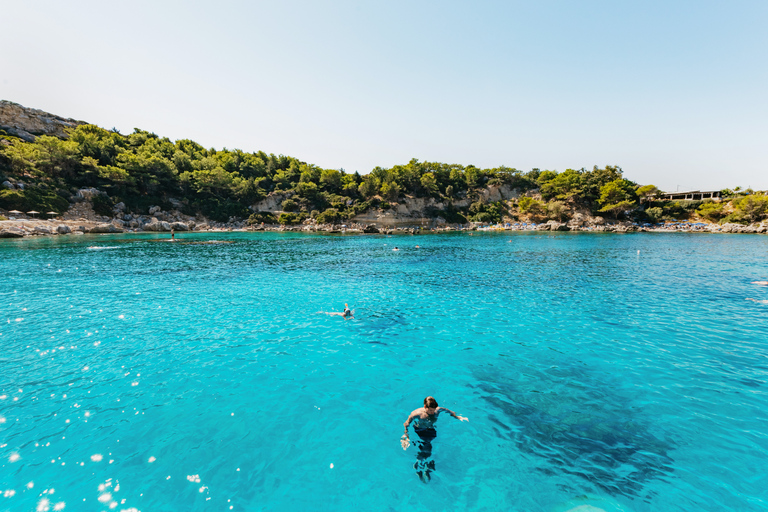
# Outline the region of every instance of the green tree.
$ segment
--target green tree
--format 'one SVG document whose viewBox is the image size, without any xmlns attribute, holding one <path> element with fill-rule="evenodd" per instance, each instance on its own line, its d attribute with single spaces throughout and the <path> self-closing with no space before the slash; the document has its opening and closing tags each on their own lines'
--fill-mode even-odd
<svg viewBox="0 0 768 512">
<path fill-rule="evenodd" d="M 398 200 L 400 193 L 400 187 L 394 182 L 383 183 L 380 188 L 380 192 L 382 197 L 387 201 L 395 202 Z"/>
<path fill-rule="evenodd" d="M 372 176 L 367 176 L 364 180 L 359 186 L 359 192 L 364 198 L 368 198 L 372 197 L 378 193 L 379 189 L 378 180 Z"/>
<path fill-rule="evenodd" d="M 544 203 L 532 197 L 526 196 L 522 196 L 518 201 L 518 208 L 521 213 L 529 214 L 535 216 L 539 216 L 543 214 L 545 210 Z"/>
<path fill-rule="evenodd" d="M 633 209 L 635 205 L 635 198 L 634 185 L 631 181 L 623 179 L 617 179 L 607 183 L 600 188 L 600 195 L 599 204 L 603 207 L 598 211 L 603 212 L 608 212 L 614 215 L 618 215 L 622 212 Z"/>
<path fill-rule="evenodd" d="M 435 174 L 431 172 L 427 172 L 421 176 L 420 182 L 421 186 L 428 195 L 435 195 L 438 193 L 438 189 L 437 180 Z"/>
<path fill-rule="evenodd" d="M 541 184 L 541 195 L 546 199 L 568 200 L 580 196 L 582 193 L 583 180 L 580 172 L 572 169 L 567 170 L 554 176 L 546 181 L 542 181 L 545 175 L 552 171 L 543 171 L 538 180 Z"/>
<path fill-rule="evenodd" d="M 650 201 L 654 199 L 660 195 L 661 191 L 654 185 L 649 184 L 638 188 L 636 193 L 641 203 Z"/>
<path fill-rule="evenodd" d="M 332 192 L 336 192 L 341 188 L 342 184 L 342 176 L 340 172 L 336 170 L 332 169 L 328 169 L 321 172 L 319 182 L 323 189 Z"/>
</svg>

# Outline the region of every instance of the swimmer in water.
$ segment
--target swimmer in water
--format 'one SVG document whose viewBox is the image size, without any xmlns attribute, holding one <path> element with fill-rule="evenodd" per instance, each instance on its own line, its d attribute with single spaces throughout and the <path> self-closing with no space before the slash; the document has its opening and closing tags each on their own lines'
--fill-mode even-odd
<svg viewBox="0 0 768 512">
<path fill-rule="evenodd" d="M 419 444 L 419 451 L 417 454 L 417 460 L 414 466 L 421 481 L 425 483 L 431 480 L 431 472 L 435 470 L 435 464 L 433 460 L 427 460 L 431 457 L 432 447 L 431 441 L 436 437 L 435 424 L 440 413 L 447 413 L 461 421 L 468 421 L 468 418 L 458 415 L 454 412 L 446 408 L 439 407 L 437 401 L 431 396 L 424 398 L 424 407 L 414 410 L 409 416 L 404 424 L 405 432 L 401 439 L 401 446 L 405 451 L 410 445 L 408 430 L 409 425 L 414 422 L 414 431 L 418 435 L 420 440 L 415 442 Z"/>
<path fill-rule="evenodd" d="M 768 281 L 754 281 L 750 283 L 762 286 L 768 286 Z"/>
<path fill-rule="evenodd" d="M 345 303 L 343 312 L 326 312 L 324 313 L 333 316 L 341 316 L 346 319 L 350 318 L 354 318 L 352 310 L 349 307 L 347 303 Z"/>
<path fill-rule="evenodd" d="M 760 300 L 751 298 L 747 298 L 744 300 L 752 301 L 761 304 L 768 304 L 768 300 Z"/>
<path fill-rule="evenodd" d="M 399 251 L 399 249 L 396 245 L 396 247 L 394 247 L 393 251 Z"/>
</svg>

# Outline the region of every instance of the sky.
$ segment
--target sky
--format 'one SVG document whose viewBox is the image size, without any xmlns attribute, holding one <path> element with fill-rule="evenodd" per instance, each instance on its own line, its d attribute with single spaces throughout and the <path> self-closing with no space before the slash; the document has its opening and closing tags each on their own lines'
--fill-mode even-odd
<svg viewBox="0 0 768 512">
<path fill-rule="evenodd" d="M 5 2 L 0 12 L 3 48 L 0 52 L 0 98 L 129 134 L 137 127 L 174 140 L 191 139 L 205 146 L 288 155 L 318 166 L 368 174 L 375 166 L 388 167 L 417 160 L 491 167 L 562 170 L 619 165 L 628 179 L 668 191 L 744 187 L 768 188 L 768 1 L 635 0 L 377 1 L 286 0 L 267 2 L 133 0 L 129 2 L 37 0 L 32 2 Z"/>
</svg>

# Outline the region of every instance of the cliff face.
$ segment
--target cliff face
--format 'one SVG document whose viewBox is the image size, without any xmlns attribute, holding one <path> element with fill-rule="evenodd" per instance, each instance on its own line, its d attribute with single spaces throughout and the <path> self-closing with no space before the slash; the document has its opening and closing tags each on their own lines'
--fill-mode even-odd
<svg viewBox="0 0 768 512">
<path fill-rule="evenodd" d="M 10 134 L 32 143 L 38 135 L 48 135 L 66 139 L 65 128 L 73 128 L 86 122 L 72 119 L 67 119 L 36 109 L 27 108 L 21 105 L 5 100 L 0 100 L 0 128 Z"/>
</svg>

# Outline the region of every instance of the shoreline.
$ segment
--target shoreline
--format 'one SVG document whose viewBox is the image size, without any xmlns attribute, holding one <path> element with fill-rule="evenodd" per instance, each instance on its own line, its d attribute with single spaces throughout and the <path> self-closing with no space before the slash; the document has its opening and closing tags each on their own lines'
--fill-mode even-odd
<svg viewBox="0 0 768 512">
<path fill-rule="evenodd" d="M 353 223 L 348 225 L 312 224 L 286 226 L 280 225 L 264 225 L 244 226 L 241 222 L 234 225 L 212 226 L 205 224 L 189 229 L 174 229 L 175 233 L 182 236 L 186 233 L 266 232 L 299 232 L 331 235 L 346 234 L 350 235 L 383 234 L 387 235 L 400 234 L 407 235 L 461 232 L 554 231 L 569 232 L 640 233 L 731 233 L 768 234 L 768 222 L 757 225 L 689 223 L 680 222 L 655 225 L 621 222 L 612 224 L 572 226 L 554 221 L 543 223 L 533 223 L 521 222 L 498 225 L 449 225 L 427 228 L 419 226 L 407 226 L 395 227 Z M 167 226 L 151 226 L 155 229 L 125 228 L 109 222 L 100 222 L 87 220 L 27 219 L 0 220 L 0 238 L 19 238 L 70 235 L 136 233 L 164 233 L 170 236 L 171 228 Z"/>
</svg>

